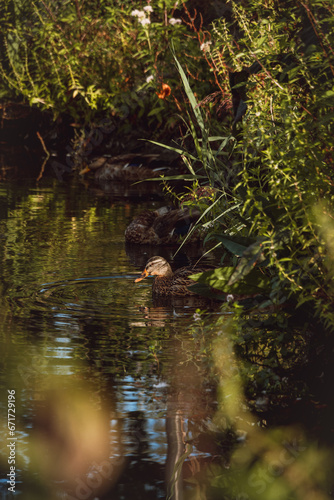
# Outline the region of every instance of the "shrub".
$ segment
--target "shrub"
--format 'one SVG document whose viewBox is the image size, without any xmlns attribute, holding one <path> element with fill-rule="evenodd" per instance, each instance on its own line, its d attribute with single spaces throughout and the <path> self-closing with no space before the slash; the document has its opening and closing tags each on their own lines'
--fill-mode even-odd
<svg viewBox="0 0 334 500">
<path fill-rule="evenodd" d="M 184 10 L 176 10 L 174 1 L 153 1 L 145 6 L 136 8 L 134 1 L 122 1 L 104 2 L 97 8 L 96 3 L 79 0 L 62 2 L 4 0 L 2 8 L 4 30 L 1 35 L 2 54 L 0 58 L 0 98 L 22 100 L 43 109 L 50 110 L 55 117 L 62 113 L 70 114 L 80 125 L 91 121 L 101 112 L 121 117 L 132 117 L 132 121 L 140 120 L 143 116 L 148 122 L 161 123 L 166 122 L 166 112 L 175 110 L 172 98 L 166 106 L 167 93 L 163 89 L 171 88 L 173 93 L 177 95 L 179 85 L 169 45 L 172 39 L 177 51 L 188 57 L 189 71 L 199 72 L 201 51 L 182 18 L 186 15 Z"/>
<path fill-rule="evenodd" d="M 330 244 L 325 246 L 330 234 L 320 229 L 326 213 L 328 226 L 333 213 L 333 115 L 334 93 L 333 88 L 334 52 L 330 42 L 333 38 L 333 7 L 322 2 L 300 3 L 287 2 L 273 3 L 249 1 L 246 8 L 233 2 L 233 23 L 229 26 L 224 20 L 216 21 L 212 33 L 212 46 L 208 55 L 210 64 L 224 83 L 228 77 L 234 99 L 234 133 L 237 144 L 234 150 L 233 161 L 240 170 L 238 183 L 233 188 L 234 202 L 238 200 L 243 223 L 238 234 L 223 226 L 210 235 L 240 259 L 237 269 L 223 268 L 198 278 L 228 293 L 245 293 L 251 284 L 251 294 L 257 290 L 268 294 L 273 302 L 282 303 L 288 296 L 298 307 L 308 301 L 310 313 L 315 312 L 323 319 L 327 327 L 334 328 L 334 319 L 331 309 L 333 290 L 331 283 L 333 264 Z M 229 146 L 225 143 L 222 152 Z M 220 211 L 226 211 L 225 204 Z"/>
</svg>

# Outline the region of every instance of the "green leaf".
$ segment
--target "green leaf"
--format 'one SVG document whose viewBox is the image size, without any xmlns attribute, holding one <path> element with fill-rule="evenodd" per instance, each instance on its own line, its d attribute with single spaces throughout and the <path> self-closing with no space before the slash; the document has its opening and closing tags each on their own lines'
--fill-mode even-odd
<svg viewBox="0 0 334 500">
<path fill-rule="evenodd" d="M 201 283 L 195 283 L 195 284 L 188 287 L 191 291 L 206 298 L 224 301 L 226 300 L 226 293 L 223 292 L 221 293 L 214 291 L 208 285 Z"/>
<path fill-rule="evenodd" d="M 208 285 L 226 294 L 233 294 L 237 296 L 253 295 L 262 294 L 270 291 L 271 280 L 257 269 L 254 269 L 245 276 L 241 281 L 231 284 L 230 281 L 235 271 L 235 267 L 225 266 L 227 267 L 218 268 L 212 271 L 208 271 L 191 276 L 191 279 L 203 284 Z"/>
<path fill-rule="evenodd" d="M 261 47 L 268 38 L 267 35 L 266 37 L 262 37 L 259 39 L 255 41 L 255 45 L 259 48 Z"/>
<path fill-rule="evenodd" d="M 225 266 L 227 267 L 218 268 L 211 271 L 206 271 L 202 273 L 191 275 L 191 279 L 200 283 L 205 284 L 217 289 L 226 291 L 224 289 L 228 282 L 234 271 L 234 267 Z M 225 292 L 228 293 L 228 291 Z"/>
<path fill-rule="evenodd" d="M 202 114 L 195 97 L 189 84 L 189 82 L 184 72 L 184 71 L 177 58 L 173 50 L 173 54 L 176 64 L 177 68 L 181 77 L 185 91 L 187 95 L 195 116 L 198 124 L 200 127 L 202 132 L 206 136 L 205 128 Z"/>
<path fill-rule="evenodd" d="M 244 245 L 237 241 L 241 239 L 237 237 L 235 238 L 222 235 L 216 235 L 216 239 L 222 243 L 226 249 L 232 253 L 232 254 L 237 256 L 240 257 L 247 248 L 248 245 Z"/>
<path fill-rule="evenodd" d="M 193 181 L 202 178 L 207 178 L 204 176 L 187 174 L 183 175 L 165 176 L 162 173 L 161 176 L 152 178 L 146 178 L 143 180 L 137 181 L 132 184 L 133 185 L 149 181 L 161 182 L 162 180 L 167 181 L 180 180 L 189 181 Z"/>
<path fill-rule="evenodd" d="M 154 109 L 150 111 L 147 115 L 149 118 L 149 116 L 153 116 L 161 114 L 162 110 L 161 108 L 154 108 Z"/>
<path fill-rule="evenodd" d="M 229 285 L 232 285 L 238 281 L 244 278 L 259 262 L 264 262 L 265 258 L 263 254 L 263 240 L 262 238 L 257 241 L 244 250 L 242 257 L 239 262 L 234 272 L 229 281 Z"/>
<path fill-rule="evenodd" d="M 195 161 L 198 159 L 186 151 L 182 149 L 177 148 L 160 143 L 152 140 L 151 140 L 146 141 L 164 148 L 175 152 L 181 155 L 184 155 L 191 159 Z"/>
<path fill-rule="evenodd" d="M 219 141 L 223 140 L 224 141 L 228 140 L 231 137 L 229 136 L 230 137 L 216 136 L 212 136 L 207 138 L 207 140 L 210 142 Z M 203 139 L 199 139 L 200 143 L 202 140 Z"/>
</svg>

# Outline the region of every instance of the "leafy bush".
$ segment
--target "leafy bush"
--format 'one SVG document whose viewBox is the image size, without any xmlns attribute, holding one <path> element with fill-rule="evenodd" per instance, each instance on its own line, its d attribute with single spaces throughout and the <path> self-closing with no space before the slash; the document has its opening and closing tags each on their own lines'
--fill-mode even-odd
<svg viewBox="0 0 334 500">
<path fill-rule="evenodd" d="M 237 184 L 230 187 L 231 193 L 230 206 L 237 207 L 237 216 L 240 222 L 238 231 L 229 224 L 216 226 L 209 236 L 238 258 L 239 262 L 237 268 L 223 268 L 197 278 L 227 293 L 244 294 L 262 291 L 277 305 L 292 297 L 298 307 L 308 301 L 310 311 L 318 314 L 324 321 L 326 327 L 334 328 L 334 317 L 331 311 L 333 292 L 331 281 L 333 262 L 328 233 L 321 230 L 323 217 L 332 218 L 334 186 L 333 159 L 334 52 L 330 42 L 333 38 L 333 8 L 320 2 L 304 3 L 281 2 L 280 5 L 251 1 L 246 8 L 233 2 L 233 23 L 229 26 L 224 19 L 217 21 L 212 31 L 212 43 L 206 55 L 212 69 L 222 80 L 221 87 L 223 91 L 228 77 L 233 98 L 234 116 L 233 131 L 235 136 L 232 165 L 239 172 Z M 226 140 L 229 133 L 225 127 L 219 153 L 231 154 L 231 140 Z M 222 169 L 213 164 L 214 171 L 206 175 L 212 183 L 229 170 L 226 166 Z M 226 213 L 226 200 L 220 205 L 221 213 Z M 202 141 L 203 156 L 208 150 Z"/>
<path fill-rule="evenodd" d="M 189 70 L 199 71 L 201 54 L 197 41 L 193 38 L 181 16 L 186 17 L 184 10 L 176 10 L 174 1 L 153 1 L 142 8 L 136 8 L 133 1 L 122 1 L 104 2 L 97 8 L 96 3 L 79 0 L 62 2 L 5 0 L 2 7 L 3 29 L 1 36 L 2 55 L 0 59 L 0 98 L 24 100 L 43 109 L 51 110 L 55 116 L 66 112 L 81 124 L 92 120 L 98 113 L 107 112 L 122 117 L 132 116 L 135 121 L 143 116 L 150 122 L 163 123 L 167 108 L 165 100 L 171 87 L 173 94 L 177 94 L 179 84 L 169 46 L 171 39 L 177 51 L 189 57 Z M 173 108 L 173 99 L 167 104 Z"/>
</svg>

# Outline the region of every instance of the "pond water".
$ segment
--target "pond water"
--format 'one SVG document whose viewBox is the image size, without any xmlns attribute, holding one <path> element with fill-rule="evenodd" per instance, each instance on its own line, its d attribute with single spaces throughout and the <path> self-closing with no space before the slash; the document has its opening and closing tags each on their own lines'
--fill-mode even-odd
<svg viewBox="0 0 334 500">
<path fill-rule="evenodd" d="M 198 321 L 197 308 L 203 309 L 203 300 L 180 299 L 161 303 L 152 300 L 151 280 L 133 283 L 149 257 L 161 254 L 177 267 L 196 261 L 202 252 L 200 246 L 174 255 L 175 248 L 125 245 L 124 230 L 133 217 L 144 209 L 160 207 L 165 203 L 158 189 L 113 184 L 102 189 L 83 180 L 64 178 L 49 165 L 37 183 L 42 161 L 21 157 L 16 160 L 1 156 L 0 201 L 0 312 L 2 445 L 0 498 L 12 498 L 11 479 L 15 485 L 15 496 L 21 499 L 168 499 L 263 498 L 308 498 L 300 479 L 316 469 L 315 483 L 331 461 L 326 454 L 316 452 L 300 429 L 289 427 L 287 433 L 277 429 L 270 438 L 261 432 L 269 418 L 281 425 L 277 415 L 285 405 L 282 397 L 275 409 L 275 415 L 254 418 L 243 398 L 236 377 L 236 362 L 230 345 L 220 330 L 208 328 L 214 318 L 221 317 L 221 325 L 229 317 L 220 315 L 219 307 L 207 303 L 208 312 Z M 211 357 L 208 346 L 220 335 L 222 342 Z M 293 348 L 301 359 L 304 355 L 303 342 L 296 341 Z M 222 414 L 219 409 L 223 392 L 228 413 Z M 237 422 L 232 440 L 230 420 Z M 233 451 L 236 445 L 244 452 L 242 456 Z M 232 451 L 237 467 L 231 468 Z M 318 499 L 330 498 L 322 492 Z M 284 376 L 276 383 L 284 385 Z"/>
<path fill-rule="evenodd" d="M 1 385 L 5 395 L 2 406 L 7 409 L 7 391 L 15 390 L 15 440 L 16 492 L 23 498 L 102 498 L 112 489 L 112 498 L 166 498 L 166 484 L 171 481 L 176 489 L 182 489 L 182 479 L 174 470 L 177 462 L 186 452 L 186 442 L 201 434 L 204 421 L 212 416 L 216 406 L 215 386 L 210 380 L 203 353 L 190 328 L 198 304 L 188 299 L 158 304 L 152 301 L 150 279 L 135 285 L 134 281 L 149 257 L 158 253 L 171 260 L 175 249 L 124 245 L 124 230 L 135 215 L 144 209 L 161 207 L 164 201 L 156 192 L 113 186 L 113 193 L 106 194 L 98 188 L 73 179 L 61 182 L 50 168 L 46 170 L 41 180 L 36 182 L 39 164 L 25 165 L 22 158 L 19 173 L 13 168 L 6 168 L 0 187 L 1 241 L 0 253 L 1 293 L 1 340 L 2 364 Z M 186 458 L 190 475 L 193 462 L 200 468 L 213 455 L 192 445 Z M 201 254 L 199 247 L 177 255 L 174 266 L 186 265 Z M 6 478 L 1 483 L 2 499 L 9 495 Z M 9 437 L 5 422 L 2 435 Z M 9 466 L 5 461 L 1 468 L 9 472 Z"/>
</svg>

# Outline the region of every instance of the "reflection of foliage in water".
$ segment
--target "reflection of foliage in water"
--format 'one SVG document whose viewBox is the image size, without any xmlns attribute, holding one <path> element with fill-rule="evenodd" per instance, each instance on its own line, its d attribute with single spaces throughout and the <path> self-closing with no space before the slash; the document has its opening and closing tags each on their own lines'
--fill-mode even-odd
<svg viewBox="0 0 334 500">
<path fill-rule="evenodd" d="M 321 367 L 313 367 L 312 346 L 312 335 L 305 335 L 304 331 L 293 329 L 288 316 L 281 313 L 279 318 L 268 315 L 254 320 L 253 326 L 251 319 L 225 317 L 218 320 L 215 328 L 200 320 L 193 325 L 193 335 L 202 345 L 203 352 L 210 353 L 207 363 L 211 364 L 217 378 L 219 407 L 213 420 L 217 444 L 228 437 L 228 433 L 232 432 L 234 445 L 223 452 L 224 461 L 222 465 L 212 463 L 207 469 L 205 474 L 199 473 L 192 480 L 202 492 L 200 498 L 209 499 L 218 497 L 251 499 L 255 498 L 272 499 L 281 498 L 302 499 L 314 495 L 317 499 L 330 499 L 331 472 L 333 457 L 327 442 L 329 429 L 326 425 L 326 406 L 313 400 L 321 395 L 313 392 L 315 388 L 312 384 L 315 377 L 321 378 Z M 324 424 L 325 428 L 323 437 L 316 429 Z M 310 376 L 304 376 L 309 369 Z"/>
</svg>

